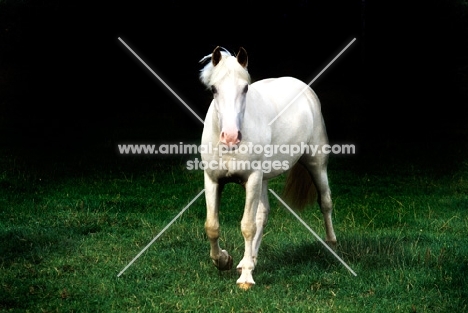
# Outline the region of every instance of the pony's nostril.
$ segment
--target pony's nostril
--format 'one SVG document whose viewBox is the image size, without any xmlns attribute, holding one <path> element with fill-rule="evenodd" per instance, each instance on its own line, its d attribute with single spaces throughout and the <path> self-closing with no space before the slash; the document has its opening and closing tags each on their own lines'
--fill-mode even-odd
<svg viewBox="0 0 468 313">
<path fill-rule="evenodd" d="M 235 145 L 239 143 L 241 139 L 241 135 L 240 131 L 234 132 L 226 132 L 224 131 L 220 133 L 220 142 L 221 142 L 230 146 L 231 145 Z"/>
</svg>

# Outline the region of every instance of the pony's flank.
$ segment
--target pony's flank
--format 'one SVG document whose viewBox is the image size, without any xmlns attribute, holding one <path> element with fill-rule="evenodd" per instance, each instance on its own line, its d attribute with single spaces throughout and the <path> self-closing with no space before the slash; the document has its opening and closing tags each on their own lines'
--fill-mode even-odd
<svg viewBox="0 0 468 313">
<path fill-rule="evenodd" d="M 231 55 L 228 51 L 224 49 L 224 51 L 221 51 L 221 59 L 215 67 L 211 61 L 200 71 L 200 79 L 203 84 L 208 88 L 214 85 L 223 79 L 227 77 L 236 77 L 250 83 L 250 76 L 246 68 L 242 67 L 237 60 L 235 56 Z M 205 60 L 210 59 L 212 55 L 210 54 L 201 59 L 200 62 L 204 62 Z"/>
</svg>

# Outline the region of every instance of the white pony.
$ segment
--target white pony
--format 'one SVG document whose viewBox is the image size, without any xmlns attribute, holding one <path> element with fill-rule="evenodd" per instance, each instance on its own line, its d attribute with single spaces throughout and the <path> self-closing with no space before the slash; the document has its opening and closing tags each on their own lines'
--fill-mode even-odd
<svg viewBox="0 0 468 313">
<path fill-rule="evenodd" d="M 221 194 L 224 184 L 231 182 L 238 183 L 245 187 L 246 197 L 241 229 L 245 242 L 245 250 L 243 258 L 236 267 L 242 276 L 236 281 L 240 288 L 247 289 L 255 284 L 252 273 L 256 265 L 264 227 L 267 221 L 269 210 L 267 187 L 268 180 L 281 174 L 290 169 L 285 190 L 299 206 L 304 206 L 311 198 L 311 190 L 318 190 L 318 202 L 324 217 L 326 232 L 326 241 L 331 245 L 337 244 L 332 222 L 332 204 L 327 173 L 328 154 L 324 153 L 311 153 L 310 145 L 319 148 L 328 144 L 327 134 L 321 112 L 320 103 L 315 93 L 305 83 L 290 77 L 266 79 L 250 84 L 250 77 L 247 68 L 248 59 L 247 52 L 241 47 L 236 57 L 218 46 L 212 53 L 201 60 L 212 59 L 201 71 L 200 79 L 213 93 L 213 99 L 206 115 L 202 137 L 202 147 L 212 147 L 212 149 L 203 149 L 201 156 L 204 167 L 204 177 L 207 212 L 205 230 L 211 246 L 210 256 L 218 270 L 227 270 L 232 268 L 233 260 L 226 250 L 222 249 L 219 244 L 220 229 L 218 215 Z"/>
</svg>

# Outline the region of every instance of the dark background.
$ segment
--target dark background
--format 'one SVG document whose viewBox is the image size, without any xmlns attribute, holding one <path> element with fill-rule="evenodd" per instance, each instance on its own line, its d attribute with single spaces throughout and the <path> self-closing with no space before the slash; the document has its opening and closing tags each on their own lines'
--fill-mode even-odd
<svg viewBox="0 0 468 313">
<path fill-rule="evenodd" d="M 401 1 L 352 0 L 342 1 L 288 1 L 271 3 L 266 1 L 247 1 L 219 2 L 163 1 L 157 5 L 146 2 L 128 2 L 90 3 L 46 0 L 42 1 L 0 1 L 0 146 L 12 153 L 32 155 L 88 156 L 101 152 L 119 159 L 116 144 L 121 143 L 167 143 L 199 140 L 203 126 L 183 106 L 119 41 L 119 36 L 204 119 L 211 95 L 198 80 L 199 60 L 219 45 L 235 53 L 241 45 L 249 52 L 249 70 L 254 80 L 282 76 L 294 76 L 308 83 L 353 39 L 358 39 L 312 86 L 320 98 L 331 143 L 356 143 L 359 156 L 379 151 L 404 152 L 410 146 L 447 153 L 446 147 L 456 148 L 467 144 L 468 56 L 468 5 L 461 1 L 413 1 L 412 5 Z"/>
</svg>

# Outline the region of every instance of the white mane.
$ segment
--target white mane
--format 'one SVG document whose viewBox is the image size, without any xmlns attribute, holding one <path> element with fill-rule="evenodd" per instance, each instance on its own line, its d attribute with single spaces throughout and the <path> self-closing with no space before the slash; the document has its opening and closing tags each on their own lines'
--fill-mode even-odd
<svg viewBox="0 0 468 313">
<path fill-rule="evenodd" d="M 250 83 L 250 76 L 246 68 L 242 67 L 237 60 L 236 57 L 231 55 L 232 54 L 222 47 L 221 55 L 221 59 L 215 67 L 212 62 L 209 62 L 200 72 L 200 79 L 205 86 L 209 88 L 210 87 L 222 79 L 227 76 L 231 76 L 236 75 Z M 204 62 L 205 60 L 210 59 L 211 60 L 212 54 L 209 54 L 201 59 L 200 62 Z"/>
</svg>

